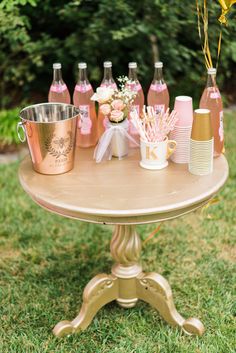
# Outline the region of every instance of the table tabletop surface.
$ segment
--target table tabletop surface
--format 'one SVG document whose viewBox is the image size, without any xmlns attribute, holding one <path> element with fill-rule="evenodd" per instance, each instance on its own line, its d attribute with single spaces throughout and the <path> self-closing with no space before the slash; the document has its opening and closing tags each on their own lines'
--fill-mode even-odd
<svg viewBox="0 0 236 353">
<path fill-rule="evenodd" d="M 170 162 L 167 168 L 155 171 L 143 169 L 139 165 L 140 156 L 138 148 L 131 150 L 128 156 L 122 160 L 114 158 L 110 161 L 106 161 L 98 164 L 93 160 L 93 149 L 77 149 L 74 168 L 70 172 L 59 175 L 43 175 L 36 172 L 32 169 L 32 165 L 29 155 L 22 161 L 19 170 L 19 178 L 24 189 L 36 203 L 50 211 L 66 216 L 96 223 L 127 224 L 149 223 L 176 217 L 191 211 L 207 203 L 218 191 L 224 184 L 228 176 L 228 164 L 226 159 L 223 155 L 218 158 L 214 159 L 214 172 L 207 176 L 196 176 L 189 173 L 187 164 L 182 165 Z"/>
</svg>

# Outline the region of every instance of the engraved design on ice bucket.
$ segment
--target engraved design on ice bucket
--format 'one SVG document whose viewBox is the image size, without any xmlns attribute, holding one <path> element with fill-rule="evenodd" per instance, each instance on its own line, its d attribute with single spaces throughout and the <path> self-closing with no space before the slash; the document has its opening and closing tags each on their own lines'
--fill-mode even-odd
<svg viewBox="0 0 236 353">
<path fill-rule="evenodd" d="M 24 138 L 20 132 L 21 127 L 22 128 L 27 139 L 29 149 L 34 169 L 38 172 L 44 174 L 59 174 L 64 173 L 72 169 L 74 164 L 75 141 L 76 133 L 77 119 L 79 115 L 79 109 L 72 105 L 59 103 L 43 103 L 30 106 L 23 109 L 20 113 L 21 122 L 19 122 L 17 126 L 18 136 L 22 142 Z"/>
</svg>

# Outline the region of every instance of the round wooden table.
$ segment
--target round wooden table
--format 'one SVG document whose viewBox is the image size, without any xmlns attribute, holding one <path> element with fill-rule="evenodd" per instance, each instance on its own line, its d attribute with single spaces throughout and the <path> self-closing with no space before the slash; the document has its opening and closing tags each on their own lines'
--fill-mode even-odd
<svg viewBox="0 0 236 353">
<path fill-rule="evenodd" d="M 50 211 L 66 217 L 74 218 L 84 221 L 105 224 L 114 224 L 115 228 L 110 247 L 115 263 L 110 274 L 100 274 L 94 277 L 87 285 L 84 290 L 82 307 L 78 316 L 73 321 L 62 321 L 57 324 L 53 331 L 56 336 L 68 335 L 74 332 L 86 329 L 99 309 L 115 299 L 119 305 L 126 308 L 133 307 L 141 299 L 156 308 L 164 319 L 171 325 L 180 326 L 186 333 L 202 335 L 204 331 L 204 326 L 197 318 L 184 319 L 177 311 L 174 305 L 171 289 L 168 283 L 161 275 L 154 273 L 144 273 L 139 262 L 141 247 L 141 241 L 135 230 L 135 225 L 161 221 L 170 219 L 183 215 L 207 204 L 223 185 L 228 177 L 228 165 L 224 155 L 214 160 L 214 170 L 212 174 L 207 176 L 195 176 L 189 173 L 187 165 L 169 164 L 168 168 L 157 171 L 143 170 L 139 165 L 139 150 L 132 150 L 127 158 L 120 161 L 116 159 L 98 164 L 93 159 L 93 149 L 78 149 L 75 158 L 75 166 L 73 170 L 65 174 L 52 176 L 39 174 L 33 170 L 30 157 L 26 157 L 20 165 L 19 174 L 21 185 L 36 203 Z"/>
</svg>

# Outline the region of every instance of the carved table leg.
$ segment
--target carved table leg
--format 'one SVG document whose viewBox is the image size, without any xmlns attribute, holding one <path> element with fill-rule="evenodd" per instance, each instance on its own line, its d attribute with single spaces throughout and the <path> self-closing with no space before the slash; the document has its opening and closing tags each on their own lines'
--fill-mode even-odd
<svg viewBox="0 0 236 353">
<path fill-rule="evenodd" d="M 117 279 L 113 275 L 99 274 L 92 279 L 87 285 L 84 290 L 83 297 L 83 303 L 79 315 L 72 321 L 61 321 L 54 327 L 53 332 L 56 336 L 61 337 L 65 335 L 68 335 L 81 330 L 85 330 L 91 322 L 93 318 L 101 307 L 110 302 L 116 299 L 118 295 L 118 286 Z"/>
<path fill-rule="evenodd" d="M 178 326 L 182 328 L 184 332 L 190 335 L 197 335 L 201 336 L 204 332 L 204 327 L 200 320 L 194 318 L 190 318 L 186 320 L 178 313 L 175 307 L 174 303 L 171 289 L 168 283 L 165 278 L 158 274 L 154 273 L 143 273 L 137 277 L 137 288 L 138 298 L 148 303 L 158 310 L 161 315 L 167 322 L 173 326 Z"/>
</svg>

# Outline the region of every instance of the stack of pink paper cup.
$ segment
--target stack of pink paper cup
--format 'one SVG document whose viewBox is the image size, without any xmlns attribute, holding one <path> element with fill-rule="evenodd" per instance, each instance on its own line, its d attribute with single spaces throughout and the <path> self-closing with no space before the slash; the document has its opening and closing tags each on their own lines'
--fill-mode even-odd
<svg viewBox="0 0 236 353">
<path fill-rule="evenodd" d="M 193 120 L 193 109 L 192 98 L 187 96 L 177 96 L 175 100 L 174 110 L 176 110 L 178 114 L 178 120 L 173 131 L 170 134 L 170 139 L 177 141 L 177 146 L 176 150 L 171 157 L 171 160 L 176 163 L 188 163 L 190 156 L 190 142 L 191 132 Z"/>
</svg>

